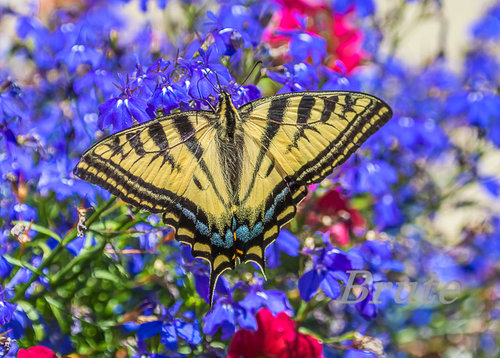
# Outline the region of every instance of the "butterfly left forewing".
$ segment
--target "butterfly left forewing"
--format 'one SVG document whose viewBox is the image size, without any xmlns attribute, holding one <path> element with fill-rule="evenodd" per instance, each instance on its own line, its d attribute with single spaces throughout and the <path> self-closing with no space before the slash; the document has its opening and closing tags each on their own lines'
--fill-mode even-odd
<svg viewBox="0 0 500 358">
<path fill-rule="evenodd" d="M 234 258 L 233 235 L 226 235 L 227 228 L 231 226 L 233 216 L 230 207 L 231 199 L 226 186 L 224 173 L 220 169 L 220 156 L 213 124 L 217 119 L 214 114 L 207 112 L 184 112 L 151 121 L 117 133 L 96 144 L 85 153 L 75 169 L 75 174 L 82 179 L 101 186 L 130 204 L 149 211 L 163 213 L 163 221 L 175 229 L 177 240 L 191 245 L 193 256 L 202 258 L 210 262 L 212 269 L 211 282 L 213 287 L 217 278 L 224 270 L 234 267 Z"/>
</svg>

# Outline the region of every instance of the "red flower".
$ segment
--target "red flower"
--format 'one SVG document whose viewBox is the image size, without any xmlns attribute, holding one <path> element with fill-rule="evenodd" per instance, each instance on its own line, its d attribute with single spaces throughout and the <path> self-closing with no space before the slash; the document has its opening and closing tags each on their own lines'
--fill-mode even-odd
<svg viewBox="0 0 500 358">
<path fill-rule="evenodd" d="M 57 358 L 57 356 L 53 351 L 46 347 L 42 346 L 34 346 L 27 349 L 21 349 L 18 351 L 17 358 Z"/>
<path fill-rule="evenodd" d="M 318 230 L 322 232 L 329 232 L 332 244 L 348 245 L 351 232 L 361 232 L 365 227 L 366 223 L 364 218 L 359 211 L 350 207 L 348 198 L 343 197 L 339 190 L 330 190 L 319 199 L 316 205 L 317 211 L 310 211 L 306 220 L 310 226 L 316 227 L 319 222 L 321 226 Z M 324 217 L 328 218 L 332 223 L 325 223 Z"/>
<path fill-rule="evenodd" d="M 267 358 L 318 358 L 323 357 L 322 352 L 322 346 L 315 338 L 298 332 L 295 328 L 295 323 L 285 312 L 279 313 L 275 318 L 267 308 L 262 308 L 257 312 L 256 317 L 258 325 L 257 331 L 242 329 L 238 330 L 233 337 L 230 344 L 227 358 L 254 358 L 258 357 Z"/>
<path fill-rule="evenodd" d="M 330 58 L 327 65 L 331 68 L 342 71 L 344 69 L 339 69 L 335 61 L 340 60 L 345 66 L 345 70 L 349 72 L 358 66 L 362 60 L 368 57 L 368 53 L 362 49 L 363 35 L 362 31 L 356 28 L 351 21 L 353 14 L 352 10 L 344 14 L 335 14 L 331 7 L 320 1 L 310 0 L 277 0 L 283 6 L 274 14 L 271 26 L 264 35 L 264 40 L 270 43 L 272 47 L 278 48 L 289 43 L 290 38 L 279 33 L 286 33 L 290 31 L 299 29 L 301 26 L 297 18 L 307 16 L 306 32 L 310 34 L 321 36 L 327 40 L 327 50 L 329 54 L 334 54 Z"/>
</svg>

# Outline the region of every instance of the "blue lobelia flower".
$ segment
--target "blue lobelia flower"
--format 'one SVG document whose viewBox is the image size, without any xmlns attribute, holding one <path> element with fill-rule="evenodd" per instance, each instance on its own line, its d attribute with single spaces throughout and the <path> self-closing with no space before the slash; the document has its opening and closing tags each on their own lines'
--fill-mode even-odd
<svg viewBox="0 0 500 358">
<path fill-rule="evenodd" d="M 300 246 L 300 242 L 298 238 L 286 230 L 281 230 L 277 239 L 266 248 L 266 256 L 267 266 L 272 269 L 277 267 L 281 265 L 280 256 L 281 252 L 283 252 L 290 256 L 296 257 L 299 253 Z"/>
<path fill-rule="evenodd" d="M 222 297 L 221 296 L 216 299 L 212 311 L 205 316 L 204 320 L 203 333 L 210 335 L 214 335 L 218 330 L 220 328 L 222 332 L 222 341 L 232 336 L 237 329 L 237 325 L 242 328 L 256 330 L 257 328 L 257 322 L 252 312 L 248 310 L 243 306 L 238 303 L 233 301 L 231 296 Z"/>
<path fill-rule="evenodd" d="M 478 20 L 472 27 L 471 31 L 473 35 L 476 39 L 485 40 L 500 40 L 500 4 L 496 3 L 486 12 L 485 16 Z"/>
<path fill-rule="evenodd" d="M 76 71 L 77 67 L 83 64 L 89 64 L 93 69 L 97 68 L 103 59 L 102 54 L 91 46 L 77 42 L 66 49 L 62 51 L 57 54 L 56 58 L 61 64 L 65 64 L 71 74 Z"/>
<path fill-rule="evenodd" d="M 393 271 L 400 272 L 404 271 L 405 266 L 402 262 L 394 258 L 394 252 L 398 249 L 393 248 L 390 241 L 385 241 L 367 240 L 351 249 L 349 253 L 352 254 L 357 254 L 364 259 L 364 261 L 370 265 L 370 271 L 381 273 L 379 272 Z"/>
<path fill-rule="evenodd" d="M 188 94 L 186 86 L 178 82 L 177 82 L 167 80 L 163 83 L 159 84 L 157 88 L 152 95 L 147 104 L 153 108 L 154 112 L 159 108 L 161 108 L 168 113 L 171 110 L 180 106 L 182 102 L 188 103 L 192 98 Z"/>
<path fill-rule="evenodd" d="M 260 277 L 255 277 L 256 283 L 251 285 L 239 285 L 239 288 L 247 292 L 247 294 L 243 300 L 239 301 L 239 305 L 245 307 L 249 313 L 250 311 L 254 316 L 261 307 L 266 307 L 275 315 L 283 311 L 293 312 L 292 308 L 285 293 L 277 290 L 264 290 L 263 286 L 264 282 L 264 279 Z"/>
<path fill-rule="evenodd" d="M 191 253 L 191 248 L 187 245 L 182 245 L 180 249 L 181 253 L 178 257 L 173 256 L 173 260 L 177 260 L 180 264 L 176 266 L 176 271 L 179 276 L 185 276 L 187 272 L 191 272 L 194 277 L 195 288 L 199 296 L 209 304 L 209 270 L 206 264 L 194 259 Z M 218 294 L 226 295 L 230 294 L 231 290 L 229 283 L 225 277 L 221 276 L 216 285 L 215 292 L 217 297 Z"/>
<path fill-rule="evenodd" d="M 307 63 L 302 62 L 295 64 L 284 64 L 284 73 L 279 73 L 271 71 L 267 72 L 269 78 L 284 85 L 277 93 L 300 92 L 309 89 L 317 89 L 318 83 L 318 74 L 314 66 Z"/>
<path fill-rule="evenodd" d="M 321 90 L 330 90 L 334 91 L 338 90 L 342 90 L 361 91 L 361 85 L 359 77 L 356 73 L 352 74 L 347 74 L 347 70 L 345 65 L 342 61 L 337 59 L 335 62 L 335 70 L 332 69 L 323 65 L 318 68 L 322 76 L 326 77 L 326 81 L 321 88 Z"/>
<path fill-rule="evenodd" d="M 355 193 L 371 193 L 375 195 L 380 195 L 390 191 L 392 185 L 398 181 L 398 174 L 395 168 L 385 161 L 366 158 L 367 157 L 357 156 L 356 165 L 348 168 L 343 178 L 344 182 L 350 186 Z"/>
<path fill-rule="evenodd" d="M 213 35 L 221 54 L 229 55 L 235 51 L 240 44 L 245 48 L 258 46 L 264 30 L 262 23 L 269 19 L 271 12 L 277 6 L 272 2 L 253 2 L 248 6 L 244 6 L 237 2 L 225 2 L 219 10 L 217 15 L 210 11 L 207 12 L 207 19 L 203 25 L 205 33 L 211 32 Z M 226 48 L 222 51 L 222 44 Z"/>
<path fill-rule="evenodd" d="M 348 277 L 346 271 L 354 269 L 346 253 L 329 245 L 329 247 L 316 250 L 313 254 L 313 268 L 305 273 L 300 277 L 298 285 L 301 298 L 305 301 L 310 301 L 316 294 L 319 287 L 324 293 L 330 298 L 335 299 L 339 297 L 341 292 L 341 287 L 339 281 L 347 283 Z"/>
<path fill-rule="evenodd" d="M 193 48 L 194 52 L 192 58 L 179 58 L 179 68 L 186 71 L 186 78 L 189 78 L 189 94 L 194 98 L 208 99 L 210 95 L 218 99 L 218 82 L 222 86 L 226 86 L 231 82 L 232 78 L 227 67 L 220 62 L 220 55 L 215 45 L 213 43 L 206 51 L 201 48 Z"/>
<path fill-rule="evenodd" d="M 369 351 L 366 351 L 354 349 L 348 349 L 343 356 L 343 358 L 376 358 L 376 355 L 373 353 Z"/>
<path fill-rule="evenodd" d="M 394 196 L 390 193 L 386 193 L 377 199 L 374 207 L 376 216 L 375 217 L 375 222 L 378 228 L 385 229 L 391 227 L 395 227 L 401 225 L 404 220 L 403 214 L 397 204 Z"/>
<path fill-rule="evenodd" d="M 133 95 L 137 88 L 131 88 L 128 76 L 126 81 L 121 80 L 123 86 L 119 87 L 121 94 L 117 97 L 111 98 L 99 106 L 99 111 L 98 126 L 101 130 L 110 126 L 117 130 L 131 127 L 134 121 L 140 122 L 144 122 L 152 119 L 154 115 L 148 114 L 146 110 L 147 106 L 147 103 L 145 99 L 141 97 L 137 97 Z"/>
<path fill-rule="evenodd" d="M 3 253 L 1 256 L 0 254 L 0 278 L 4 279 L 10 276 L 12 269 L 12 265 L 3 257 Z M 0 247 L 3 246 L 2 240 L 0 240 Z M 5 250 L 0 249 L 0 253 Z"/>
<path fill-rule="evenodd" d="M 214 335 L 220 327 L 223 340 L 233 335 L 238 326 L 242 328 L 256 330 L 257 326 L 255 315 L 259 308 L 266 307 L 274 314 L 285 311 L 291 311 L 291 307 L 285 293 L 274 290 L 263 290 L 263 278 L 257 278 L 255 285 L 247 285 L 241 282 L 237 284 L 224 296 L 217 296 L 212 311 L 207 314 L 204 320 L 203 333 L 210 335 Z M 248 292 L 243 300 L 235 301 L 234 298 L 235 291 L 239 289 Z"/>
<path fill-rule="evenodd" d="M 334 12 L 344 14 L 352 10 L 356 11 L 356 12 L 361 18 L 374 14 L 375 10 L 375 4 L 373 0 L 333 0 L 332 5 Z"/>
<path fill-rule="evenodd" d="M 474 90 L 480 89 L 486 85 L 491 89 L 493 89 L 500 75 L 500 63 L 497 57 L 482 47 L 468 53 L 464 63 L 464 72 L 465 78 L 471 88 Z"/>
<path fill-rule="evenodd" d="M 113 76 L 107 71 L 103 69 L 89 70 L 85 75 L 76 78 L 73 84 L 73 88 L 79 99 L 82 97 L 87 97 L 88 91 L 98 91 L 100 96 L 107 98 L 111 96 L 115 90 L 115 86 L 113 84 Z"/>
<path fill-rule="evenodd" d="M 173 306 L 168 309 L 161 305 L 159 307 L 161 314 L 159 320 L 144 323 L 140 325 L 137 330 L 137 336 L 140 341 L 159 335 L 162 342 L 168 350 L 176 351 L 178 344 L 178 338 L 180 338 L 192 345 L 198 345 L 202 340 L 198 321 L 192 312 L 188 311 L 183 314 L 182 318 L 177 318 L 176 316 L 183 302 L 179 300 Z"/>
<path fill-rule="evenodd" d="M 5 324 L 9 323 L 12 318 L 14 312 L 16 308 L 16 305 L 9 302 L 7 300 L 5 296 L 5 290 L 4 290 L 0 288 L 0 326 L 7 325 Z"/>
<path fill-rule="evenodd" d="M 140 0 L 140 8 L 143 12 L 147 12 L 148 10 L 148 6 L 149 0 Z M 168 0 L 158 0 L 156 1 L 158 9 L 165 9 L 168 3 Z M 127 0 L 123 0 L 121 1 L 125 1 Z"/>
<path fill-rule="evenodd" d="M 294 61 L 299 63 L 305 61 L 309 56 L 312 60 L 313 65 L 319 65 L 323 60 L 327 54 L 326 48 L 327 44 L 325 39 L 317 35 L 311 33 L 305 32 L 295 31 L 291 34 L 290 49 L 290 53 Z"/>
<path fill-rule="evenodd" d="M 240 85 L 232 83 L 224 89 L 231 94 L 233 103 L 238 107 L 239 107 L 251 101 L 258 99 L 262 97 L 260 90 L 256 86 L 252 85 Z"/>
</svg>

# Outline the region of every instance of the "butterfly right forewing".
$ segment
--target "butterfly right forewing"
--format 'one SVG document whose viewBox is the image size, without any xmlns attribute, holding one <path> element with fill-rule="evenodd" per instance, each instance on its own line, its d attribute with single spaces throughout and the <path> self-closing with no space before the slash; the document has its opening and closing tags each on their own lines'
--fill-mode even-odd
<svg viewBox="0 0 500 358">
<path fill-rule="evenodd" d="M 292 93 L 268 97 L 249 103 L 239 109 L 245 133 L 245 156 L 243 160 L 247 168 L 241 181 L 240 194 L 242 209 L 239 220 L 249 220 L 250 232 L 262 227 L 259 235 L 250 235 L 247 242 L 238 243 L 245 250 L 263 253 L 264 249 L 278 236 L 279 228 L 294 217 L 297 204 L 303 199 L 307 192 L 306 185 L 319 182 L 331 173 L 334 168 L 344 162 L 368 137 L 389 120 L 392 115 L 390 108 L 382 101 L 372 96 L 355 92 L 331 91 L 333 92 L 314 92 Z"/>
</svg>

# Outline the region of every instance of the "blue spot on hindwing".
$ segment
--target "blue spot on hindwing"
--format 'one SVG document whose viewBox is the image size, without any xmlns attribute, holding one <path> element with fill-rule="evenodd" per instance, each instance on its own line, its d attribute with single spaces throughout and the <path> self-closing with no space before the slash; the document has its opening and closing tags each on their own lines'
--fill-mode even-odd
<svg viewBox="0 0 500 358">
<path fill-rule="evenodd" d="M 247 242 L 250 240 L 250 232 L 248 226 L 244 225 L 242 225 L 235 231 L 237 239 L 242 241 L 246 243 Z"/>
<path fill-rule="evenodd" d="M 196 222 L 197 220 L 195 214 L 191 212 L 191 211 L 179 204 L 176 204 L 176 206 L 184 215 L 186 217 L 193 222 Z"/>
<path fill-rule="evenodd" d="M 212 236 L 212 240 L 211 240 L 213 244 L 220 247 L 224 246 L 224 242 L 222 240 L 221 235 L 217 233 L 213 233 Z"/>
<path fill-rule="evenodd" d="M 183 215 L 195 224 L 195 227 L 198 232 L 205 236 L 210 236 L 210 231 L 207 225 L 206 225 L 202 222 L 198 220 L 197 219 L 195 214 L 180 204 L 176 204 L 176 207 L 181 211 Z"/>
<path fill-rule="evenodd" d="M 228 229 L 226 232 L 225 237 L 224 247 L 226 248 L 230 248 L 233 244 L 234 240 L 233 232 Z"/>
<path fill-rule="evenodd" d="M 211 242 L 215 245 L 220 247 L 229 248 L 233 245 L 234 239 L 233 234 L 228 228 L 225 235 L 223 239 L 220 234 L 216 233 L 212 234 L 212 238 Z"/>
<path fill-rule="evenodd" d="M 206 236 L 210 236 L 210 231 L 208 227 L 208 226 L 199 221 L 196 222 L 196 227 L 197 231 L 199 231 L 202 235 Z"/>
<path fill-rule="evenodd" d="M 274 214 L 275 207 L 274 203 L 266 212 L 264 218 L 264 222 L 268 223 L 269 222 L 270 222 Z"/>
<path fill-rule="evenodd" d="M 262 234 L 263 230 L 263 224 L 262 222 L 257 222 L 252 230 L 250 237 L 251 240 Z"/>
<path fill-rule="evenodd" d="M 264 221 L 265 223 L 269 223 L 272 219 L 274 215 L 276 207 L 276 206 L 279 202 L 283 201 L 285 197 L 288 194 L 289 190 L 287 186 L 283 191 L 276 196 L 273 203 L 270 207 L 266 212 L 264 216 Z"/>
</svg>

